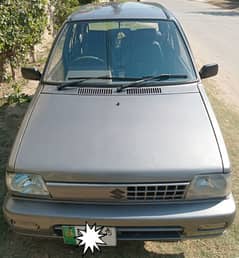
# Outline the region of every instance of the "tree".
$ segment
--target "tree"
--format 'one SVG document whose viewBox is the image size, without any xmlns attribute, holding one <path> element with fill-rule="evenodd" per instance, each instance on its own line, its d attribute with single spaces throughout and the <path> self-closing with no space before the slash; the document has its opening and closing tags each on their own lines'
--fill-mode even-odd
<svg viewBox="0 0 239 258">
<path fill-rule="evenodd" d="M 35 61 L 34 50 L 34 46 L 39 43 L 40 43 L 41 39 L 46 27 L 47 23 L 47 16 L 46 12 L 47 0 L 32 0 L 30 1 L 26 1 L 27 3 L 26 4 L 27 8 L 30 12 L 28 13 L 27 20 L 28 35 L 30 35 L 29 40 L 30 48 L 34 63 Z"/>
<path fill-rule="evenodd" d="M 61 0 L 50 0 L 50 4 L 53 6 L 54 10 L 54 14 L 53 21 L 54 33 L 56 33 L 70 14 L 79 6 L 83 4 L 87 4 L 92 2 L 95 0 L 67 0 L 69 1 Z"/>
<path fill-rule="evenodd" d="M 47 19 L 45 11 L 46 9 L 46 0 L 3 0 L 0 4 L 0 73 L 0 83 L 3 79 L 4 75 L 6 71 L 6 65 L 10 64 L 13 79 L 15 79 L 15 68 L 19 65 L 24 62 L 27 55 L 33 49 L 35 44 L 39 43 L 46 26 Z"/>
<path fill-rule="evenodd" d="M 69 1 L 61 0 L 50 0 L 50 4 L 54 7 L 53 21 L 54 35 L 57 32 L 70 13 L 72 13 L 77 6 L 79 6 L 79 1 L 77 0 L 67 0 Z"/>
</svg>

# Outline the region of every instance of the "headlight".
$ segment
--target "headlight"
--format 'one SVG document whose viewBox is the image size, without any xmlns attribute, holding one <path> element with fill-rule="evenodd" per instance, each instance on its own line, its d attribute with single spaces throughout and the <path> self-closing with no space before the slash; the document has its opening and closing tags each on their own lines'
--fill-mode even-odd
<svg viewBox="0 0 239 258">
<path fill-rule="evenodd" d="M 211 175 L 201 175 L 195 176 L 191 183 L 187 192 L 186 198 L 189 199 L 204 199 L 211 198 L 224 197 L 231 193 L 231 175 L 229 174 L 213 174 Z"/>
<path fill-rule="evenodd" d="M 7 173 L 6 176 L 6 180 L 8 188 L 12 191 L 15 192 L 23 194 L 38 195 L 49 195 L 49 193 L 43 180 L 41 176 L 33 174 L 13 173 Z"/>
</svg>

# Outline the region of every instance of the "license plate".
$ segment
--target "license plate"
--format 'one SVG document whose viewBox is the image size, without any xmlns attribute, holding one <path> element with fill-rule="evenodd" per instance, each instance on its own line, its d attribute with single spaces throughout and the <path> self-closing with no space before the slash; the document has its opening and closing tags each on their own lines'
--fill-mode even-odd
<svg viewBox="0 0 239 258">
<path fill-rule="evenodd" d="M 62 230 L 64 241 L 65 244 L 72 245 L 79 245 L 80 241 L 81 240 L 77 240 L 77 237 L 81 235 L 80 230 L 86 231 L 85 230 L 85 226 L 62 226 Z M 100 244 L 103 246 L 116 246 L 117 244 L 116 229 L 113 227 L 103 227 L 102 231 L 101 232 L 106 235 L 101 238 L 104 243 L 105 244 Z"/>
</svg>

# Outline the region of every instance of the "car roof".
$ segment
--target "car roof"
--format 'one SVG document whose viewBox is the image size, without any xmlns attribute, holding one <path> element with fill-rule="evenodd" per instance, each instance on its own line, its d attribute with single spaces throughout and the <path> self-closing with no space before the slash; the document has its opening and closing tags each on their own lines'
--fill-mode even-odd
<svg viewBox="0 0 239 258">
<path fill-rule="evenodd" d="M 107 3 L 95 4 L 91 4 L 82 6 L 75 12 L 68 17 L 68 21 L 72 21 L 95 20 L 102 20 L 123 19 L 160 19 L 167 20 L 171 18 L 171 13 L 161 5 L 157 3 L 153 3 L 131 2 L 109 2 Z"/>
</svg>

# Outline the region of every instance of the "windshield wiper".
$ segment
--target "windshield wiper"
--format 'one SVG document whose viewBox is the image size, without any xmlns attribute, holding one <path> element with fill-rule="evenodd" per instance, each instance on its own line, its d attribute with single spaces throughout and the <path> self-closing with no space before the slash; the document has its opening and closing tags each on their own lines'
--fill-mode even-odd
<svg viewBox="0 0 239 258">
<path fill-rule="evenodd" d="M 140 87 L 144 86 L 147 82 L 152 81 L 163 81 L 168 80 L 172 78 L 179 79 L 185 79 L 189 76 L 182 74 L 162 74 L 160 75 L 148 77 L 144 77 L 141 79 L 134 82 L 125 84 L 117 88 L 117 92 L 121 92 L 124 89 L 132 87 Z"/>
<path fill-rule="evenodd" d="M 77 80 L 68 81 L 60 84 L 57 88 L 59 90 L 61 90 L 67 87 L 77 87 L 81 86 L 83 82 L 94 79 L 110 79 L 110 77 L 105 77 L 101 76 L 103 77 L 93 77 L 81 78 L 77 78 Z"/>
<path fill-rule="evenodd" d="M 60 84 L 57 88 L 59 90 L 61 90 L 67 87 L 82 87 L 86 85 L 82 83 L 89 80 L 99 79 L 106 80 L 116 80 L 120 81 L 123 80 L 125 81 L 134 80 L 136 79 L 137 81 L 137 78 L 133 78 L 115 77 L 102 76 L 100 77 L 90 77 L 82 78 L 84 77 L 78 78 L 74 78 L 74 80 L 65 82 Z"/>
</svg>

